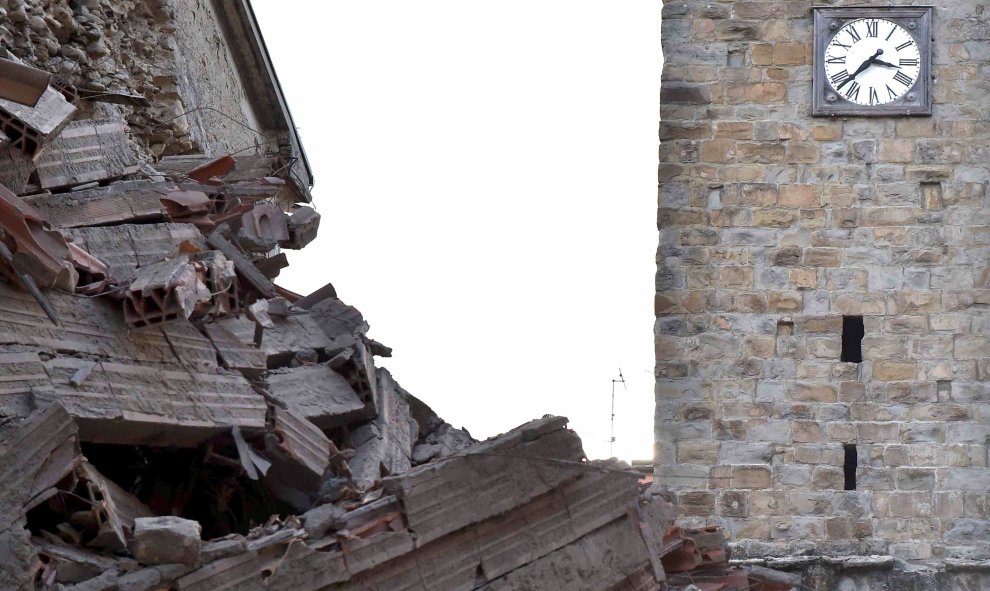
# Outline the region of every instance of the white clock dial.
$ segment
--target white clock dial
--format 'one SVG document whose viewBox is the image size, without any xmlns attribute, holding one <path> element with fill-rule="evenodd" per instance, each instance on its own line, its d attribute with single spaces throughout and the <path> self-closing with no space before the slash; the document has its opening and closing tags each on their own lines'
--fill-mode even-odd
<svg viewBox="0 0 990 591">
<path fill-rule="evenodd" d="M 900 25 L 885 19 L 868 18 L 853 21 L 840 28 L 828 43 L 824 57 L 826 79 L 836 94 L 858 105 L 871 106 L 880 105 L 900 99 L 915 85 L 921 70 L 921 58 L 919 48 L 913 36 Z"/>
</svg>

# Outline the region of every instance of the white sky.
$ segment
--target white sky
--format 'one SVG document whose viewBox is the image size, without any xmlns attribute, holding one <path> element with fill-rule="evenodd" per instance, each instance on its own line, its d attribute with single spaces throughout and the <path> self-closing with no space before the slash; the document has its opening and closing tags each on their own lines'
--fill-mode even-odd
<svg viewBox="0 0 990 591">
<path fill-rule="evenodd" d="M 394 348 L 394 358 L 380 360 L 406 389 L 433 407 L 446 420 L 482 439 L 548 413 L 566 415 L 583 439 L 589 457 L 608 457 L 610 382 L 621 366 L 629 390 L 616 389 L 616 456 L 626 460 L 651 458 L 653 410 L 653 317 L 658 99 L 660 75 L 659 0 L 328 0 L 319 2 L 252 0 L 315 175 L 314 202 L 323 217 L 319 238 L 302 252 L 289 252 L 290 264 L 277 282 L 305 294 L 331 280 L 342 300 L 359 308 L 372 326 L 370 336 Z"/>
</svg>

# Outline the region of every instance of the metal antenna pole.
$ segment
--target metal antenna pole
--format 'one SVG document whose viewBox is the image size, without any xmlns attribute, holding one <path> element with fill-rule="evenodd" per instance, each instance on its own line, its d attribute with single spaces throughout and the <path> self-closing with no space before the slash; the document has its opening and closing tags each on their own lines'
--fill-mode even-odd
<svg viewBox="0 0 990 591">
<path fill-rule="evenodd" d="M 610 430 L 610 457 L 614 457 L 614 442 L 616 441 L 614 427 L 615 411 L 615 383 L 622 383 L 625 391 L 627 389 L 626 384 L 620 367 L 619 369 L 619 379 L 612 379 L 611 407 Z"/>
</svg>

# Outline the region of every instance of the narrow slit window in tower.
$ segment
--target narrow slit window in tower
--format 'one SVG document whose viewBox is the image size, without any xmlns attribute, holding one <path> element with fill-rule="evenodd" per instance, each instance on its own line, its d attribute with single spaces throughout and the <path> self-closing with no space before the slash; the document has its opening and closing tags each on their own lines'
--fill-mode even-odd
<svg viewBox="0 0 990 591">
<path fill-rule="evenodd" d="M 864 322 L 862 316 L 843 316 L 842 336 L 840 360 L 844 362 L 849 362 L 858 363 L 862 362 L 862 340 L 865 334 Z"/>
<path fill-rule="evenodd" d="M 857 450 L 855 444 L 844 444 L 844 490 L 856 490 Z"/>
</svg>

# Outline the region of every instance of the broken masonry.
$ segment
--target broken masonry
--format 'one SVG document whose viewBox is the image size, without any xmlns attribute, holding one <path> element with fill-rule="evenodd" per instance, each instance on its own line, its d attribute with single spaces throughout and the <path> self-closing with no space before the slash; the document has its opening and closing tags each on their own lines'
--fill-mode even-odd
<svg viewBox="0 0 990 591">
<path fill-rule="evenodd" d="M 566 419 L 546 416 L 482 443 L 444 421 L 374 362 L 392 350 L 367 336 L 369 326 L 358 310 L 340 301 L 331 283 L 303 297 L 273 283 L 287 263 L 283 250 L 305 248 L 317 235 L 321 216 L 309 204 L 309 187 L 293 172 L 292 155 L 259 147 L 254 153 L 209 155 L 186 153 L 150 158 L 132 149 L 133 128 L 91 105 L 102 98 L 139 110 L 155 103 L 133 94 L 88 92 L 8 56 L 0 59 L 0 270 L 0 373 L 0 449 L 3 453 L 0 588 L 98 590 L 536 589 L 645 590 L 679 587 L 665 583 L 665 556 L 690 546 L 670 542 L 673 508 L 661 492 L 642 485 L 640 474 L 617 462 L 589 462 Z"/>
</svg>

